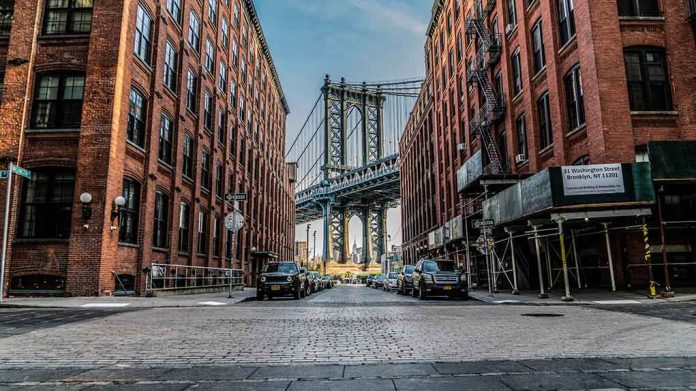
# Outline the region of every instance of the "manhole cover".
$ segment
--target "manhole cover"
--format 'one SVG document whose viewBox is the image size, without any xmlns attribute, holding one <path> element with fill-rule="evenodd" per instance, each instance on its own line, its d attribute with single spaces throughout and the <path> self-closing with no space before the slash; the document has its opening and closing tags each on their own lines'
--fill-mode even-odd
<svg viewBox="0 0 696 391">
<path fill-rule="evenodd" d="M 521 314 L 522 316 L 533 317 L 561 317 L 565 316 L 563 314 L 553 313 L 524 313 L 526 314 Z"/>
</svg>

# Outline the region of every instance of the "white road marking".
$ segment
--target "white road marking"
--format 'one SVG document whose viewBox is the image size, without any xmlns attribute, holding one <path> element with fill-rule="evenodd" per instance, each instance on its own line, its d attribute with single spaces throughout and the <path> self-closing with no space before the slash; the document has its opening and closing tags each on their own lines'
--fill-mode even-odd
<svg viewBox="0 0 696 391">
<path fill-rule="evenodd" d="M 517 300 L 500 300 L 498 301 L 494 301 L 494 303 L 499 304 L 514 303 L 518 303 L 521 301 Z"/>
<path fill-rule="evenodd" d="M 593 301 L 593 303 L 598 304 L 618 305 L 629 304 L 641 304 L 641 302 L 640 301 L 632 300 L 605 300 L 601 301 Z"/>
<path fill-rule="evenodd" d="M 130 303 L 86 303 L 80 306 L 83 308 L 118 308 L 125 307 L 130 305 Z"/>
<path fill-rule="evenodd" d="M 226 305 L 226 303 L 213 301 L 207 301 L 205 302 L 201 302 L 197 303 L 200 305 L 213 306 L 219 306 Z"/>
</svg>

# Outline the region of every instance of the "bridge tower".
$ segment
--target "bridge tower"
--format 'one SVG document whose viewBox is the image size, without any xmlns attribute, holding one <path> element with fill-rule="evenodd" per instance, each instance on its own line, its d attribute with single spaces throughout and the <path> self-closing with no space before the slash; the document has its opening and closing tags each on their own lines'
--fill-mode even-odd
<svg viewBox="0 0 696 391">
<path fill-rule="evenodd" d="M 348 85 L 343 77 L 340 83 L 333 83 L 327 74 L 322 91 L 324 102 L 324 129 L 325 135 L 323 177 L 322 183 L 326 184 L 329 180 L 356 168 L 347 165 L 347 141 L 348 135 L 347 117 L 350 110 L 356 110 L 361 114 L 362 166 L 366 166 L 381 159 L 384 151 L 383 138 L 383 112 L 385 97 L 379 88 L 368 88 L 364 82 L 362 86 Z M 337 205 L 331 197 L 316 200 L 322 207 L 324 236 L 323 251 L 324 259 L 328 262 L 332 260 L 342 263 L 348 262 L 349 246 L 349 219 L 355 215 L 361 219 L 363 227 L 363 264 L 370 264 L 373 251 L 379 260 L 385 251 L 386 218 L 387 204 L 378 204 L 365 200 L 356 200 L 350 205 Z"/>
</svg>

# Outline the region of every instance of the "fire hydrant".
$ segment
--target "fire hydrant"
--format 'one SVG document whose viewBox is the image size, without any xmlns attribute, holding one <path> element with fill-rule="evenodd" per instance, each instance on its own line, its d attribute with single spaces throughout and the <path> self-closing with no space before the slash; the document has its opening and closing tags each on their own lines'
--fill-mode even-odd
<svg viewBox="0 0 696 391">
<path fill-rule="evenodd" d="M 649 297 L 652 299 L 656 298 L 657 294 L 656 293 L 656 287 L 660 286 L 659 283 L 658 283 L 654 281 L 650 281 L 649 290 Z"/>
</svg>

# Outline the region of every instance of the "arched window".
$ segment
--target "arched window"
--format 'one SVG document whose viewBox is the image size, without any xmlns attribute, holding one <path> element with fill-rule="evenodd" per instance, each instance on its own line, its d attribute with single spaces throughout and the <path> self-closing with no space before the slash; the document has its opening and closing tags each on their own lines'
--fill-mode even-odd
<svg viewBox="0 0 696 391">
<path fill-rule="evenodd" d="M 125 205 L 120 210 L 119 219 L 119 242 L 123 243 L 136 244 L 138 243 L 138 229 L 139 221 L 140 199 L 140 183 L 130 178 L 124 178 L 123 183 L 123 196 L 126 200 Z"/>
<path fill-rule="evenodd" d="M 168 228 L 169 196 L 161 191 L 157 191 L 155 195 L 154 215 L 153 238 L 153 247 L 160 248 L 166 248 L 168 243 Z"/>
<path fill-rule="evenodd" d="M 179 252 L 186 253 L 190 253 L 190 235 L 191 213 L 191 209 L 189 204 L 185 202 L 181 202 L 180 206 L 179 221 L 179 229 L 178 248 Z"/>
</svg>

